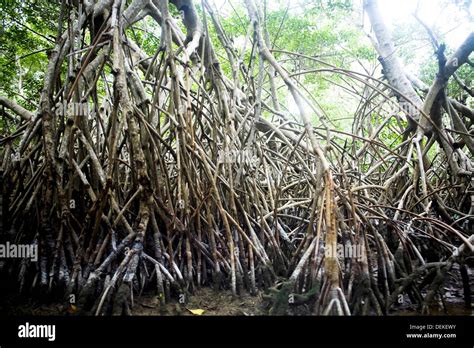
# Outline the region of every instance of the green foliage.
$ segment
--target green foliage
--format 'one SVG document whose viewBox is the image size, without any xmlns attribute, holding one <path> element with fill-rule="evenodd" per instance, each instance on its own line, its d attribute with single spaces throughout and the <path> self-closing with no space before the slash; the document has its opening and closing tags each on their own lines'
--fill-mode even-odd
<svg viewBox="0 0 474 348">
<path fill-rule="evenodd" d="M 158 24 L 154 20 L 148 17 L 142 21 L 128 29 L 127 30 L 127 36 L 133 38 L 135 41 L 148 55 L 153 56 L 156 52 L 159 47 L 160 43 L 160 37 L 161 29 Z"/>
<path fill-rule="evenodd" d="M 2 25 L 0 39 L 0 93 L 16 100 L 25 107 L 31 109 L 31 104 L 25 100 L 36 100 L 42 87 L 43 74 L 47 65 L 47 51 L 52 48 L 57 32 L 57 24 L 56 20 L 59 16 L 59 5 L 51 1 L 1 1 L 0 6 L 0 21 Z M 25 98 L 18 98 L 17 93 L 21 94 Z"/>
<path fill-rule="evenodd" d="M 283 53 L 278 50 L 298 53 L 302 55 L 316 58 L 339 67 L 350 69 L 352 64 L 357 61 L 367 63 L 376 61 L 377 56 L 369 40 L 365 39 L 363 32 L 353 24 L 358 15 L 354 10 L 352 1 L 340 0 L 329 1 L 319 0 L 307 0 L 298 2 L 277 1 L 267 2 L 267 7 L 264 12 L 263 2 L 258 2 L 261 7 L 261 14 L 265 16 L 265 24 L 268 35 L 268 43 L 275 56 L 283 66 L 309 94 L 316 96 L 318 101 L 328 113 L 329 119 L 338 119 L 347 118 L 349 109 L 353 109 L 347 99 L 341 104 L 340 98 L 334 98 L 334 91 L 333 82 L 341 82 L 340 75 L 312 71 L 326 66 L 309 59 Z M 221 24 L 228 38 L 235 43 L 240 57 L 249 25 L 248 15 L 245 8 L 238 2 L 233 2 L 232 11 L 220 17 Z M 252 49 L 253 36 L 250 38 L 243 53 L 243 65 L 253 67 L 254 81 L 257 81 L 258 67 L 258 48 Z M 211 27 L 210 35 L 225 74 L 231 78 L 232 70 L 226 58 L 226 53 L 219 41 L 215 30 Z M 277 92 L 280 100 L 287 100 L 288 93 L 286 88 L 279 88 Z M 349 122 L 345 120 L 343 128 L 350 128 Z M 313 115 L 314 123 L 319 124 L 316 115 Z M 268 97 L 268 92 L 264 92 L 263 98 Z M 305 71 L 309 72 L 304 74 L 298 74 Z"/>
<path fill-rule="evenodd" d="M 400 145 L 402 142 L 402 137 L 398 133 L 407 126 L 407 122 L 401 118 L 397 118 L 396 116 L 392 116 L 389 120 L 386 125 L 379 134 L 378 138 L 389 147 L 394 147 Z M 382 121 L 382 117 L 376 114 L 372 114 L 372 123 L 376 129 L 379 125 Z M 396 128 L 399 132 L 393 132 Z"/>
<path fill-rule="evenodd" d="M 268 33 L 269 45 L 277 59 L 307 93 L 315 97 L 318 103 L 328 116 L 331 126 L 344 130 L 349 130 L 357 102 L 344 94 L 338 86 L 347 86 L 345 78 L 339 74 L 314 71 L 328 66 L 303 56 L 314 57 L 335 66 L 351 70 L 356 66 L 372 67 L 378 64 L 376 51 L 361 29 L 355 25 L 360 19 L 360 9 L 355 9 L 356 2 L 349 0 L 301 0 L 297 1 L 278 0 L 266 1 L 267 9 L 263 9 L 264 1 L 257 1 Z M 60 2 L 43 0 L 22 1 L 4 0 L 0 2 L 0 21 L 2 25 L 0 39 L 0 94 L 13 99 L 31 111 L 35 107 L 27 100 L 37 100 L 43 84 L 43 79 L 48 60 L 47 51 L 52 48 L 57 35 Z M 394 26 L 393 35 L 399 56 L 407 67 L 415 66 L 417 75 L 429 86 L 438 72 L 438 64 L 426 30 L 412 19 Z M 247 35 L 250 23 L 243 1 L 233 1 L 229 10 L 217 13 L 227 39 L 234 44 L 236 57 L 242 57 L 242 66 L 252 71 L 253 81 L 240 80 L 243 89 L 251 89 L 258 80 L 259 57 L 257 48 L 253 46 L 254 38 L 250 35 L 244 51 L 243 44 Z M 160 27 L 152 18 L 148 17 L 127 29 L 127 36 L 134 40 L 150 56 L 154 55 L 160 44 Z M 196 0 L 195 4 L 202 19 L 205 15 L 209 26 L 209 34 L 224 73 L 231 78 L 233 73 L 227 54 L 219 39 L 210 17 L 202 11 L 201 2 Z M 390 129 L 398 126 L 394 117 L 380 135 L 380 139 L 388 144 L 400 142 Z M 462 101 L 466 94 L 454 79 L 449 79 L 448 94 Z M 466 65 L 457 70 L 457 75 L 468 86 L 472 85 L 474 70 Z M 282 101 L 288 100 L 288 92 L 279 81 L 277 88 L 278 97 Z M 264 100 L 269 104 L 268 76 L 265 76 Z M 98 93 L 105 93 L 105 83 L 99 78 Z M 177 19 L 180 15 L 175 6 L 170 6 L 170 13 Z M 310 111 L 314 124 L 321 125 L 316 115 Z M 434 33 L 443 41 L 443 33 L 435 28 Z M 451 55 L 455 48 L 447 47 L 446 56 Z M 301 55 L 289 55 L 278 50 L 295 52 Z M 111 71 L 107 65 L 104 71 L 108 77 Z M 378 121 L 373 117 L 372 122 L 375 128 Z M 183 24 L 178 19 L 177 24 L 184 30 Z M 263 116 L 270 117 L 270 113 Z"/>
</svg>

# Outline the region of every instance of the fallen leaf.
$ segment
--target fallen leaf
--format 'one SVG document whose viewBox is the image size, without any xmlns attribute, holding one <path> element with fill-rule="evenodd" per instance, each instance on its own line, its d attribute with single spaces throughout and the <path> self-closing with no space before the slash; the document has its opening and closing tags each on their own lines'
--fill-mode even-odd
<svg viewBox="0 0 474 348">
<path fill-rule="evenodd" d="M 206 310 L 200 309 L 188 309 L 192 314 L 197 315 L 202 315 L 205 311 Z"/>
<path fill-rule="evenodd" d="M 71 304 L 69 308 L 68 307 L 68 312 L 71 313 L 76 313 L 77 311 L 77 306 L 76 306 L 72 304 Z"/>
</svg>

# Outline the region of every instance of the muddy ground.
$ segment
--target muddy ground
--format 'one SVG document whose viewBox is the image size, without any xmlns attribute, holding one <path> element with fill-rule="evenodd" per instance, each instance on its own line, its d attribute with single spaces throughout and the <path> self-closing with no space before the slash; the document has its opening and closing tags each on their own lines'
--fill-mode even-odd
<svg viewBox="0 0 474 348">
<path fill-rule="evenodd" d="M 195 291 L 194 295 L 190 296 L 187 303 L 183 304 L 177 299 L 162 305 L 158 296 L 148 294 L 135 298 L 132 314 L 139 316 L 186 316 L 199 315 L 191 313 L 194 310 L 203 310 L 201 315 L 220 316 L 243 316 L 268 315 L 268 304 L 262 298 L 261 293 L 255 296 L 244 294 L 235 298 L 230 291 L 222 290 L 217 291 L 210 288 L 202 288 Z M 0 308 L 0 315 L 70 315 L 75 311 L 62 303 L 40 304 L 33 300 L 23 300 L 13 295 L 9 301 L 1 301 Z M 446 287 L 445 292 L 445 309 L 441 303 L 430 308 L 430 315 L 474 315 L 474 310 L 465 308 L 462 296 L 462 290 Z M 422 313 L 414 306 L 405 303 L 388 314 L 393 315 L 419 315 Z M 306 313 L 302 308 L 299 313 Z"/>
<path fill-rule="evenodd" d="M 199 315 L 228 316 L 249 316 L 268 315 L 270 306 L 267 300 L 264 300 L 262 295 L 267 292 L 260 291 L 257 295 L 253 296 L 245 292 L 236 297 L 232 296 L 231 290 L 217 290 L 207 287 L 195 289 L 193 294 L 184 299 L 178 296 L 174 297 L 163 306 L 160 302 L 160 298 L 152 291 L 134 297 L 132 315 L 143 316 L 185 316 L 198 315 L 191 312 L 193 310 L 203 310 Z M 65 303 L 46 301 L 38 297 L 31 297 L 26 294 L 18 294 L 15 285 L 9 282 L 3 282 L 0 276 L 0 316 L 21 315 L 76 315 L 76 309 Z M 443 300 L 438 299 L 437 304 L 431 306 L 429 315 L 474 315 L 474 298 L 472 298 L 471 309 L 466 309 L 464 301 L 464 293 L 461 283 L 458 266 L 454 265 L 453 269 L 449 272 L 443 287 Z M 388 315 L 419 315 L 423 314 L 417 306 L 410 303 L 407 298 L 404 302 L 391 310 Z M 309 315 L 312 311 L 312 306 L 306 304 L 298 307 L 290 306 L 289 311 L 296 315 Z M 468 268 L 468 273 L 471 292 L 471 296 L 474 295 L 474 268 Z"/>
</svg>

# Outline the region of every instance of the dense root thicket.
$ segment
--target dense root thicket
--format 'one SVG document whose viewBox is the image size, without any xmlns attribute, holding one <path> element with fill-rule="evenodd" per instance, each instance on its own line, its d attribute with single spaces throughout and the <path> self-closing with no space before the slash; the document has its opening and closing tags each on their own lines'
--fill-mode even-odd
<svg viewBox="0 0 474 348">
<path fill-rule="evenodd" d="M 52 52 L 37 110 L 33 114 L 6 98 L 0 99 L 6 122 L 16 122 L 16 132 L 0 140 L 4 222 L 1 241 L 39 245 L 39 260 L 35 263 L 27 259 L 0 261 L 2 276 L 16 278 L 20 290 L 60 296 L 77 295 L 79 311 L 98 315 L 129 313 L 134 297 L 145 289 L 155 288 L 163 303 L 202 286 L 231 289 L 234 294 L 269 289 L 272 314 L 286 314 L 289 306 L 310 303 L 313 314 L 385 314 L 400 302 L 400 294 L 426 310 L 432 302 L 442 298 L 445 276 L 457 262 L 465 273 L 467 259 L 473 252 L 472 121 L 473 110 L 445 96 L 445 82 L 456 70 L 439 49 L 440 74 L 422 101 L 406 95 L 393 75 L 384 80 L 329 65 L 315 58 L 269 49 L 267 33 L 255 2 L 245 1 L 251 22 L 246 43 L 254 47 L 251 67 L 243 64 L 243 57 L 232 47 L 213 9 L 204 1 L 201 15 L 191 0 L 149 1 L 99 0 L 62 8 L 63 29 Z M 331 128 L 330 118 L 281 63 L 279 59 L 304 59 L 317 68 L 296 74 L 340 74 L 348 84 L 341 87 L 360 100 L 351 133 Z M 154 56 L 147 56 L 126 29 L 150 15 L 161 27 L 160 47 Z M 284 83 L 300 110 L 298 120 L 281 111 L 276 89 Z M 207 33 L 212 25 L 232 67 L 232 77 L 224 75 Z M 457 64 L 465 63 L 474 45 L 473 34 L 455 54 Z M 404 138 L 395 148 L 380 137 L 388 132 Z M 185 34 L 170 13 L 169 5 L 181 10 Z M 411 103 L 413 114 L 389 112 L 404 102 Z M 387 56 L 383 63 L 386 72 L 394 72 L 399 67 Z M 384 58 L 384 34 L 373 25 Z M 443 125 L 442 115 L 452 122 L 453 130 Z M 369 16 L 375 10 L 371 1 L 366 3 Z M 428 151 L 434 146 L 441 150 L 433 157 Z M 407 130 L 401 124 L 405 115 L 410 121 Z M 314 127 L 311 120 L 314 116 L 322 126 Z"/>
</svg>

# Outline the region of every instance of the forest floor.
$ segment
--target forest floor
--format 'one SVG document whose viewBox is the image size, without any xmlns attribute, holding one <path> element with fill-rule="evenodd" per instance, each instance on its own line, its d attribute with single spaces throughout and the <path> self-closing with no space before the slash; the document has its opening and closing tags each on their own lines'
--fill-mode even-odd
<svg viewBox="0 0 474 348">
<path fill-rule="evenodd" d="M 181 305 L 178 300 L 174 300 L 162 305 L 158 296 L 150 294 L 145 294 L 134 299 L 134 305 L 132 309 L 132 315 L 143 316 L 193 316 L 192 310 L 203 310 L 202 315 L 233 316 L 240 316 L 265 315 L 264 304 L 260 295 L 252 296 L 248 293 L 244 293 L 237 297 L 232 296 L 231 290 L 215 290 L 208 287 L 197 289 L 193 295 L 189 296 L 187 303 Z M 14 294 L 7 296 L 2 296 L 0 303 L 0 316 L 11 315 L 17 316 L 26 315 L 42 316 L 57 315 L 67 315 L 71 313 L 70 309 L 62 303 L 55 302 L 47 304 L 42 304 L 35 300 L 21 298 Z"/>
<path fill-rule="evenodd" d="M 138 301 L 133 310 L 133 315 L 194 315 L 190 310 L 201 309 L 205 311 L 201 315 L 218 316 L 241 316 L 268 315 L 268 311 L 265 304 L 260 295 L 254 296 L 245 294 L 237 298 L 233 297 L 230 291 L 218 291 L 208 288 L 198 289 L 186 305 L 180 305 L 177 303 L 170 303 L 161 308 L 157 296 L 147 296 Z M 430 308 L 430 315 L 474 315 L 474 310 L 466 309 L 462 298 L 462 290 L 450 289 L 452 295 L 446 303 L 446 312 L 442 306 L 434 306 Z M 396 311 L 392 311 L 390 315 L 412 316 L 422 314 L 416 308 L 410 305 L 402 305 Z M 300 313 L 304 313 L 303 309 Z"/>
<path fill-rule="evenodd" d="M 238 297 L 233 297 L 230 290 L 216 290 L 209 288 L 202 288 L 195 291 L 186 304 L 181 304 L 177 301 L 172 301 L 162 306 L 157 295 L 145 294 L 135 300 L 131 315 L 142 316 L 193 316 L 192 311 L 199 310 L 204 311 L 198 315 L 208 316 L 252 316 L 267 315 L 266 303 L 262 299 L 261 295 L 252 296 L 246 292 Z M 0 315 L 37 315 L 42 316 L 69 315 L 70 313 L 63 303 L 40 304 L 33 300 L 27 300 L 23 304 L 12 306 L 12 301 L 4 301 L 0 306 Z M 445 309 L 441 305 L 430 307 L 430 315 L 474 315 L 474 309 L 465 309 L 461 289 L 450 288 L 449 286 L 444 289 L 448 295 L 445 301 Z M 401 316 L 414 316 L 423 314 L 415 306 L 404 304 L 392 311 L 388 315 Z"/>
<path fill-rule="evenodd" d="M 160 306 L 159 299 L 155 296 L 145 296 L 138 300 L 133 310 L 133 315 L 195 315 L 191 311 L 200 309 L 205 311 L 201 315 L 234 316 L 241 316 L 264 315 L 265 313 L 262 300 L 260 295 L 255 296 L 245 293 L 238 297 L 234 297 L 230 290 L 216 290 L 209 288 L 200 288 L 189 299 L 188 303 L 184 304 L 180 304 L 176 302 L 169 303 L 164 306 Z"/>
<path fill-rule="evenodd" d="M 177 297 L 162 305 L 158 296 L 151 291 L 145 293 L 140 296 L 135 296 L 131 315 L 142 316 L 190 316 L 194 315 L 213 316 L 251 316 L 268 315 L 268 303 L 262 299 L 262 290 L 254 297 L 245 291 L 237 297 L 233 296 L 230 290 L 218 290 L 208 287 L 203 287 L 195 290 L 193 294 L 188 297 L 186 303 L 181 303 Z M 45 303 L 33 298 L 28 298 L 24 295 L 20 295 L 11 288 L 7 292 L 4 287 L 0 293 L 0 316 L 19 316 L 24 315 L 43 316 L 68 315 L 72 314 L 71 308 L 60 302 Z M 474 298 L 472 309 L 465 308 L 463 297 L 464 293 L 459 278 L 459 267 L 455 265 L 449 273 L 443 287 L 444 301 L 430 307 L 430 315 L 463 315 L 474 316 Z M 417 306 L 406 301 L 389 311 L 390 316 L 411 316 L 422 315 L 421 310 Z M 290 311 L 296 315 L 306 315 L 312 312 L 308 306 L 304 305 L 297 308 L 290 307 Z M 471 289 L 474 289 L 474 270 L 468 268 Z"/>
</svg>

